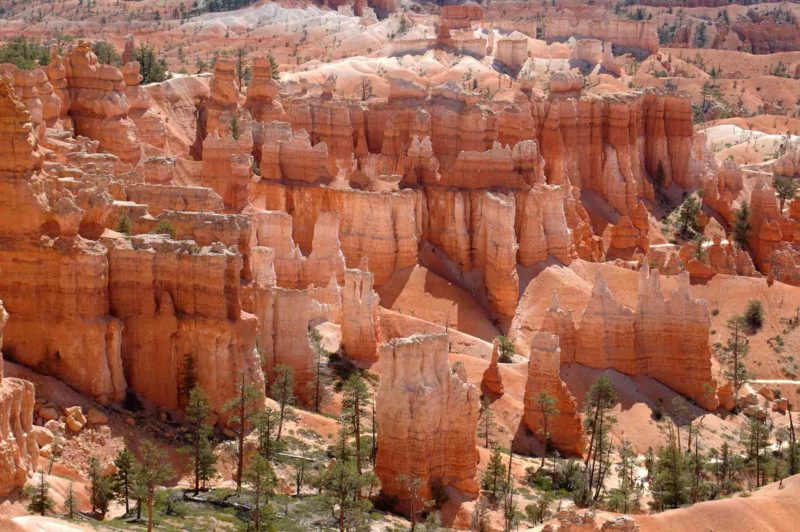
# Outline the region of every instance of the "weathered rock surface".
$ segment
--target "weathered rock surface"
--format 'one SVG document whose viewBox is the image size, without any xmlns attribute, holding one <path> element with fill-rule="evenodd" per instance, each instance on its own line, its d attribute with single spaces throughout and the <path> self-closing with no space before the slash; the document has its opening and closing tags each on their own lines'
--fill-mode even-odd
<svg viewBox="0 0 800 532">
<path fill-rule="evenodd" d="M 32 383 L 21 379 L 2 377 L 2 355 L 0 355 L 0 495 L 6 495 L 16 489 L 24 486 L 27 478 L 37 467 L 39 452 L 36 435 L 33 429 L 34 387 Z M 3 329 L 9 317 L 0 301 L 0 347 L 2 347 Z"/>
<path fill-rule="evenodd" d="M 447 489 L 452 489 L 473 498 L 478 494 L 476 428 L 480 405 L 478 390 L 458 375 L 452 373 L 447 362 L 447 334 L 426 334 L 393 340 L 381 347 L 381 382 L 376 401 L 378 423 L 382 429 L 378 435 L 378 451 L 375 470 L 387 495 L 397 496 L 403 509 L 407 509 L 407 491 L 398 478 L 402 475 L 421 480 L 418 495 L 424 500 L 432 498 L 432 486 L 436 483 Z"/>
<path fill-rule="evenodd" d="M 342 297 L 342 320 L 341 327 L 343 348 L 348 358 L 359 364 L 368 364 L 378 361 L 378 347 L 381 341 L 380 325 L 378 315 L 378 307 L 379 299 L 373 288 L 373 275 L 367 270 L 368 264 L 362 264 L 360 269 L 346 269 L 344 275 L 344 287 Z"/>
<path fill-rule="evenodd" d="M 543 392 L 555 398 L 559 413 L 548 418 L 547 432 L 553 445 L 563 452 L 580 456 L 584 449 L 583 432 L 577 402 L 559 375 L 560 365 L 563 361 L 558 336 L 547 332 L 539 332 L 534 337 L 531 345 L 524 399 L 524 423 L 542 439 L 544 429 L 540 406 L 537 402 L 537 397 Z"/>
<path fill-rule="evenodd" d="M 136 163 L 141 156 L 141 148 L 136 126 L 128 116 L 130 105 L 125 94 L 125 85 L 120 70 L 110 65 L 100 64 L 87 42 L 80 42 L 70 54 L 68 59 L 70 66 L 67 72 L 67 78 L 71 101 L 69 111 L 77 133 L 99 141 L 101 149 L 116 154 L 123 162 Z"/>
</svg>

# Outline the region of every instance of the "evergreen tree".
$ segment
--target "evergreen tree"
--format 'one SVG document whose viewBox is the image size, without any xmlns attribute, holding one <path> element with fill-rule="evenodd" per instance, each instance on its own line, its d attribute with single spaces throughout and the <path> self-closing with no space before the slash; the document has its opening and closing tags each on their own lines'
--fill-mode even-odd
<svg viewBox="0 0 800 532">
<path fill-rule="evenodd" d="M 92 513 L 94 513 L 97 509 L 102 480 L 102 471 L 99 460 L 94 455 L 89 458 L 88 478 L 90 483 L 90 498 Z"/>
<path fill-rule="evenodd" d="M 155 494 L 157 487 L 174 478 L 174 473 L 165 451 L 149 441 L 146 440 L 141 443 L 140 449 L 141 461 L 136 471 L 136 481 L 138 484 L 146 502 L 147 508 L 148 523 L 147 528 L 148 532 L 152 532 L 153 527 L 154 507 Z"/>
<path fill-rule="evenodd" d="M 109 42 L 102 40 L 92 42 L 92 51 L 97 56 L 98 60 L 101 64 L 106 64 L 119 67 L 122 63 L 121 58 L 114 47 Z"/>
<path fill-rule="evenodd" d="M 551 435 L 548 429 L 548 422 L 551 417 L 559 415 L 560 411 L 556 406 L 557 402 L 554 396 L 542 391 L 538 395 L 535 400 L 538 414 L 539 413 L 541 421 L 541 430 L 544 447 L 542 462 L 540 468 L 544 468 L 550 442 Z"/>
<path fill-rule="evenodd" d="M 27 486 L 23 491 L 23 497 L 31 500 L 27 508 L 31 513 L 37 513 L 42 516 L 53 509 L 54 503 L 49 494 L 49 484 L 46 479 L 43 470 L 38 475 L 38 481 L 35 486 Z"/>
<path fill-rule="evenodd" d="M 610 464 L 611 443 L 609 436 L 610 428 L 617 420 L 609 413 L 616 401 L 616 393 L 608 375 L 602 374 L 587 392 L 584 409 L 585 413 L 584 428 L 590 439 L 584 466 L 583 482 L 575 496 L 576 504 L 587 505 L 592 501 L 597 502 L 602 491 L 604 479 Z"/>
<path fill-rule="evenodd" d="M 750 221 L 750 210 L 748 202 L 744 200 L 738 209 L 734 210 L 734 222 L 732 230 L 734 241 L 743 247 L 747 245 L 747 241 L 752 225 Z"/>
<path fill-rule="evenodd" d="M 411 531 L 415 530 L 420 512 L 424 510 L 424 503 L 419 494 L 419 489 L 422 483 L 421 478 L 405 475 L 400 475 L 397 480 L 404 488 L 408 497 L 409 505 L 409 518 L 411 522 Z"/>
<path fill-rule="evenodd" d="M 506 467 L 503 462 L 501 452 L 499 447 L 496 444 L 492 449 L 489 461 L 482 477 L 482 488 L 492 493 L 492 497 L 496 497 L 498 492 L 504 492 L 506 488 Z"/>
<path fill-rule="evenodd" d="M 198 385 L 197 374 L 194 357 L 192 353 L 186 353 L 183 358 L 183 365 L 181 375 L 180 390 L 180 396 L 181 404 L 184 405 L 188 402 L 191 391 Z"/>
<path fill-rule="evenodd" d="M 498 342 L 498 350 L 499 354 L 498 361 L 501 363 L 508 363 L 512 362 L 512 358 L 515 351 L 513 344 L 506 336 L 502 335 L 497 338 Z"/>
<path fill-rule="evenodd" d="M 132 56 L 132 61 L 138 61 L 140 65 L 140 73 L 142 77 L 142 84 L 146 84 L 160 82 L 167 79 L 167 65 L 164 59 L 158 57 L 157 52 L 153 46 L 141 42 L 139 47 L 134 49 Z"/>
<path fill-rule="evenodd" d="M 269 53 L 268 58 L 270 63 L 271 75 L 272 79 L 278 81 L 280 75 L 279 66 L 273 55 Z"/>
<path fill-rule="evenodd" d="M 608 503 L 609 509 L 616 512 L 625 513 L 630 513 L 634 508 L 636 493 L 636 481 L 635 477 L 636 455 L 630 442 L 628 441 L 623 441 L 619 449 L 619 463 L 617 467 L 618 482 L 617 487 L 611 490 L 609 494 Z"/>
<path fill-rule="evenodd" d="M 784 209 L 785 202 L 794 199 L 797 194 L 798 186 L 797 180 L 790 178 L 777 175 L 773 177 L 773 187 L 776 191 L 780 203 L 779 212 L 782 213 Z"/>
<path fill-rule="evenodd" d="M 202 389 L 197 385 L 189 391 L 189 398 L 185 410 L 185 421 L 188 431 L 190 443 L 189 447 L 183 450 L 192 455 L 192 466 L 194 474 L 194 495 L 199 494 L 201 480 L 204 484 L 215 475 L 215 466 L 216 460 L 210 439 L 212 431 L 211 427 L 206 422 L 211 410 L 209 401 Z"/>
<path fill-rule="evenodd" d="M 743 318 L 739 316 L 734 316 L 727 321 L 726 325 L 730 332 L 730 334 L 726 344 L 723 348 L 724 360 L 727 366 L 724 373 L 731 383 L 734 398 L 738 397 L 740 389 L 751 379 L 750 375 L 743 362 L 749 352 L 749 342 L 745 336 L 744 331 L 746 326 Z M 738 408 L 735 404 L 734 411 Z"/>
<path fill-rule="evenodd" d="M 493 419 L 493 413 L 491 409 L 491 404 L 489 398 L 486 396 L 481 396 L 481 406 L 479 424 L 479 436 L 484 438 L 486 448 L 490 448 L 490 434 L 494 424 Z"/>
<path fill-rule="evenodd" d="M 242 47 L 236 48 L 236 63 L 235 70 L 240 91 L 244 89 L 245 83 L 249 78 L 251 74 L 250 72 L 250 68 L 247 63 L 247 50 Z"/>
<path fill-rule="evenodd" d="M 270 504 L 269 500 L 272 494 L 277 480 L 273 469 L 269 461 L 259 454 L 255 454 L 248 468 L 246 479 L 252 490 L 251 497 L 252 506 L 251 513 L 251 519 L 254 525 L 254 531 L 270 530 L 270 524 L 274 521 L 275 513 Z"/>
<path fill-rule="evenodd" d="M 747 452 L 748 461 L 753 465 L 755 473 L 756 486 L 760 486 L 764 484 L 766 479 L 766 469 L 765 464 L 768 458 L 770 430 L 765 421 L 757 419 L 755 416 L 748 418 L 743 430 L 742 439 L 742 444 L 745 448 Z"/>
<path fill-rule="evenodd" d="M 309 327 L 308 333 L 308 337 L 315 354 L 315 362 L 314 377 L 308 384 L 308 390 L 313 411 L 320 412 L 320 408 L 329 395 L 327 385 L 329 384 L 330 378 L 325 365 L 325 361 L 329 355 L 322 345 L 322 338 L 318 331 L 313 327 Z"/>
<path fill-rule="evenodd" d="M 277 439 L 277 435 L 279 422 L 279 413 L 273 409 L 268 407 L 258 411 L 253 415 L 252 422 L 257 436 L 258 448 L 259 454 L 271 463 L 275 457 L 275 453 L 280 452 L 283 447 L 282 443 Z"/>
<path fill-rule="evenodd" d="M 53 435 L 53 439 L 50 445 L 51 447 L 51 451 L 50 456 L 48 460 L 48 475 L 52 474 L 52 469 L 55 462 L 58 458 L 60 458 L 63 452 L 63 441 L 60 430 L 56 430 Z"/>
<path fill-rule="evenodd" d="M 689 237 L 691 232 L 697 232 L 699 228 L 696 221 L 697 216 L 700 211 L 700 204 L 694 195 L 689 195 L 680 206 L 676 222 L 676 227 L 680 236 L 685 239 Z"/>
<path fill-rule="evenodd" d="M 368 511 L 371 507 L 369 500 L 361 497 L 361 490 L 369 481 L 368 476 L 359 474 L 353 461 L 347 460 L 337 460 L 324 472 L 320 482 L 323 502 L 337 515 L 338 524 L 340 532 L 344 532 L 350 528 L 354 528 L 359 524 L 363 524 L 364 513 Z"/>
<path fill-rule="evenodd" d="M 131 495 L 133 480 L 133 476 L 135 472 L 136 462 L 134 454 L 128 449 L 124 447 L 117 455 L 114 461 L 116 471 L 112 477 L 112 490 L 117 497 L 124 503 L 126 516 L 130 511 L 129 502 Z"/>
<path fill-rule="evenodd" d="M 684 455 L 680 452 L 677 442 L 677 435 L 673 424 L 669 421 L 664 428 L 665 445 L 659 448 L 655 476 L 651 489 L 653 496 L 655 509 L 660 510 L 671 508 L 677 508 L 689 501 L 688 492 L 688 482 L 684 460 Z"/>
<path fill-rule="evenodd" d="M 73 483 L 71 480 L 68 486 L 68 491 L 64 501 L 64 507 L 67 511 L 67 516 L 70 520 L 74 518 L 75 509 L 77 504 L 73 489 Z"/>
<path fill-rule="evenodd" d="M 359 372 L 354 372 L 345 383 L 343 390 L 342 407 L 342 418 L 343 426 L 347 427 L 349 434 L 354 438 L 355 452 L 355 462 L 356 470 L 360 476 L 363 472 L 362 463 L 363 456 L 362 447 L 362 420 L 367 414 L 371 403 L 370 390 L 365 381 Z"/>
<path fill-rule="evenodd" d="M 277 438 L 278 442 L 281 438 L 283 425 L 285 421 L 295 419 L 293 411 L 291 407 L 295 401 L 295 397 L 293 392 L 294 386 L 294 372 L 292 368 L 286 365 L 279 365 L 275 367 L 275 374 L 271 389 L 272 398 L 278 402 L 279 408 L 279 417 Z"/>
<path fill-rule="evenodd" d="M 243 477 L 244 455 L 244 440 L 246 433 L 250 426 L 257 400 L 260 396 L 253 385 L 245 381 L 244 372 L 240 377 L 240 381 L 237 385 L 237 396 L 226 403 L 223 410 L 233 412 L 230 423 L 235 426 L 234 431 L 237 437 L 238 444 L 237 455 L 237 464 L 236 475 L 237 493 L 241 495 L 241 486 Z"/>
</svg>

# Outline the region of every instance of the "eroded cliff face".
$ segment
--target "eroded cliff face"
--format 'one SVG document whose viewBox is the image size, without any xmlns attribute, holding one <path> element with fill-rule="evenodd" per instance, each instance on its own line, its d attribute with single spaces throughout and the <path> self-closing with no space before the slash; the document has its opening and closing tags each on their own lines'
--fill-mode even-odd
<svg viewBox="0 0 800 532">
<path fill-rule="evenodd" d="M 125 243 L 115 242 L 109 249 L 109 295 L 112 313 L 123 321 L 125 329 L 121 349 L 125 372 L 130 386 L 144 398 L 166 409 L 178 410 L 187 398 L 181 396 L 180 384 L 188 362 L 192 364 L 199 384 L 208 395 L 214 412 L 221 413 L 225 402 L 236 395 L 236 386 L 242 377 L 264 391 L 264 379 L 256 348 L 257 318 L 242 311 L 240 305 L 241 256 L 233 253 L 219 245 L 201 249 L 192 242 L 170 241 L 158 236 L 134 236 Z"/>
<path fill-rule="evenodd" d="M 341 330 L 343 347 L 348 358 L 358 363 L 370 363 L 378 361 L 378 347 L 382 340 L 378 315 L 379 298 L 373 289 L 373 275 L 368 271 L 368 264 L 365 260 L 358 269 L 346 269 L 344 276 L 344 284 L 342 298 L 342 317 Z"/>
<path fill-rule="evenodd" d="M 620 303 L 609 290 L 602 274 L 598 271 L 589 301 L 575 330 L 575 362 L 585 366 L 600 369 L 612 368 L 629 375 L 643 375 L 651 377 L 685 396 L 690 397 L 706 408 L 712 409 L 717 406 L 716 383 L 712 375 L 711 356 L 709 348 L 709 320 L 706 301 L 690 297 L 688 290 L 689 282 L 688 274 L 682 274 L 680 287 L 667 300 L 661 290 L 658 272 L 650 272 L 647 265 L 643 265 L 639 275 L 637 308 L 631 309 Z"/>
<path fill-rule="evenodd" d="M 6 495 L 18 488 L 23 487 L 29 474 L 36 470 L 39 453 L 38 446 L 32 430 L 35 388 L 31 382 L 20 379 L 2 377 L 2 354 L 0 354 L 0 495 Z M 9 318 L 0 300 L 0 349 L 3 344 L 3 330 Z"/>
<path fill-rule="evenodd" d="M 381 347 L 381 381 L 376 400 L 377 418 L 380 427 L 375 472 L 381 480 L 384 493 L 398 497 L 402 509 L 407 509 L 408 492 L 399 477 L 403 475 L 421 480 L 418 495 L 423 500 L 432 499 L 432 485 L 439 484 L 444 488 L 455 490 L 471 498 L 478 495 L 476 429 L 479 412 L 479 391 L 461 376 L 452 372 L 447 362 L 447 334 L 418 334 L 405 338 L 395 339 Z"/>
<path fill-rule="evenodd" d="M 77 205 L 75 196 L 68 190 L 56 191 L 51 179 L 41 174 L 41 157 L 26 106 L 14 98 L 10 85 L 0 80 L 0 144 L 8 150 L 0 163 L 0 235 L 5 240 L 0 255 L 0 268 L 4 272 L 0 281 L 0 294 L 12 316 L 5 330 L 6 356 L 45 373 L 57 375 L 70 385 L 105 402 L 122 400 L 126 387 L 119 357 L 121 323 L 108 315 L 108 268 L 104 247 L 83 239 L 78 233 L 84 210 Z"/>
</svg>

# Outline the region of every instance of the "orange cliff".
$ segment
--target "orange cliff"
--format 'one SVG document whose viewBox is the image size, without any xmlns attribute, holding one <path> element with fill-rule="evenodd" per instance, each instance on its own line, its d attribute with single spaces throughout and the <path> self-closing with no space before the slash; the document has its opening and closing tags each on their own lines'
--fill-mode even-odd
<svg viewBox="0 0 800 532">
<path fill-rule="evenodd" d="M 453 373 L 447 361 L 448 338 L 445 333 L 433 334 L 420 334 L 393 340 L 381 347 L 381 379 L 376 401 L 378 423 L 381 428 L 378 434 L 378 450 L 375 467 L 376 475 L 381 479 L 383 492 L 389 496 L 396 496 L 403 511 L 408 511 L 408 491 L 400 479 L 403 475 L 421 480 L 417 494 L 420 500 L 430 500 L 435 485 L 455 490 L 470 498 L 478 496 L 476 428 L 480 409 L 478 388 L 466 382 L 463 376 Z"/>
<path fill-rule="evenodd" d="M 2 356 L 0 352 L 0 495 L 6 495 L 14 490 L 24 486 L 29 475 L 36 469 L 39 456 L 39 451 L 35 436 L 32 430 L 35 391 L 32 383 L 22 379 L 2 377 Z M 9 317 L 0 300 L 0 349 L 3 344 L 3 329 Z"/>
</svg>

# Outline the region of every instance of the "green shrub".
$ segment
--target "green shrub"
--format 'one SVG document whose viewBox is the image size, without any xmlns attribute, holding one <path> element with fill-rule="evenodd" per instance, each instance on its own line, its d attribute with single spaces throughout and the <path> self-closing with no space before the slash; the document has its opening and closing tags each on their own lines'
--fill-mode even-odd
<svg viewBox="0 0 800 532">
<path fill-rule="evenodd" d="M 152 231 L 153 234 L 168 234 L 171 239 L 175 239 L 176 234 L 174 228 L 170 222 L 166 220 L 159 220 L 156 226 Z"/>
<path fill-rule="evenodd" d="M 130 235 L 132 230 L 130 218 L 126 215 L 122 215 L 119 219 L 116 227 L 116 231 L 122 234 Z"/>
<path fill-rule="evenodd" d="M 752 330 L 758 330 L 762 328 L 764 320 L 764 315 L 763 304 L 758 300 L 750 300 L 747 305 L 744 315 L 745 321 Z"/>
</svg>

